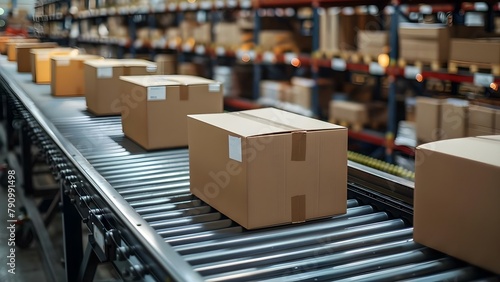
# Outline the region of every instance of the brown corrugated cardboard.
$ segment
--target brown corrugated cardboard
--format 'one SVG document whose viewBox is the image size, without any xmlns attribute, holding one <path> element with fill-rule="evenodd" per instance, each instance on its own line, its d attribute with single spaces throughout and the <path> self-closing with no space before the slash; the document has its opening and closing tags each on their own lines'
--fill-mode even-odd
<svg viewBox="0 0 500 282">
<path fill-rule="evenodd" d="M 199 75 L 198 70 L 196 64 L 188 62 L 182 62 L 184 63 L 179 63 L 178 68 L 178 74 L 183 75 L 190 75 L 195 76 Z"/>
<path fill-rule="evenodd" d="M 440 124 L 441 110 L 442 100 L 438 99 L 431 98 L 425 97 L 417 97 L 416 102 L 416 130 L 417 140 L 424 142 L 430 142 L 440 140 L 441 136 L 441 129 Z"/>
<path fill-rule="evenodd" d="M 80 52 L 76 49 L 70 48 L 50 48 L 40 49 L 31 49 L 29 55 L 31 66 L 32 79 L 35 83 L 42 84 L 51 83 L 51 66 L 50 57 L 54 55 L 76 55 Z"/>
<path fill-rule="evenodd" d="M 8 50 L 7 45 L 8 43 L 23 42 L 32 43 L 39 42 L 39 40 L 35 38 L 27 38 L 16 36 L 4 35 L 6 36 L 0 36 L 0 54 L 6 55 Z"/>
<path fill-rule="evenodd" d="M 37 43 L 40 41 L 37 39 L 29 38 L 25 38 L 21 39 L 17 38 L 15 39 L 9 39 L 5 44 L 5 51 L 8 57 L 8 61 L 16 61 L 17 57 L 17 54 L 16 47 L 18 43 Z"/>
<path fill-rule="evenodd" d="M 489 38 L 485 39 L 451 39 L 450 56 L 450 60 L 465 62 L 475 63 L 480 64 L 487 64 L 489 67 L 493 64 L 500 64 L 500 38 Z"/>
<path fill-rule="evenodd" d="M 500 197 L 500 136 L 482 138 L 484 137 L 454 139 L 435 142 L 416 147 L 416 170 L 414 204 L 414 240 L 419 243 L 494 272 L 500 274 L 500 226 L 500 206 L 497 201 Z"/>
<path fill-rule="evenodd" d="M 241 44 L 241 31 L 239 27 L 236 23 L 230 23 L 222 22 L 215 25 L 214 29 L 215 43 L 218 45 L 229 47 L 235 47 Z"/>
<path fill-rule="evenodd" d="M 299 51 L 292 32 L 283 30 L 264 30 L 259 33 L 259 45 L 263 51 L 272 51 L 276 53 L 293 52 L 298 53 Z"/>
<path fill-rule="evenodd" d="M 475 105 L 471 105 L 469 109 L 469 125 L 476 125 L 485 127 L 490 128 L 494 128 L 495 114 L 495 110 L 491 108 L 484 107 Z"/>
<path fill-rule="evenodd" d="M 107 60 L 94 60 L 85 62 L 84 70 L 85 76 L 85 86 L 84 90 L 86 99 L 87 109 L 96 115 L 117 115 L 121 114 L 121 101 L 120 76 L 141 75 L 149 75 L 156 74 L 157 69 L 155 63 L 144 60 L 136 59 L 125 59 L 121 60 L 113 59 Z"/>
<path fill-rule="evenodd" d="M 364 54 L 372 56 L 377 56 L 388 52 L 389 34 L 387 31 L 379 31 L 359 30 L 357 33 L 357 41 L 358 51 Z"/>
<path fill-rule="evenodd" d="M 153 76 L 135 76 L 121 77 L 122 83 L 122 124 L 125 135 L 146 149 L 159 149 L 188 146 L 187 123 L 187 114 L 219 113 L 223 112 L 223 96 L 221 83 L 199 77 L 175 75 L 155 75 Z"/>
<path fill-rule="evenodd" d="M 365 124 L 368 120 L 368 112 L 365 104 L 358 103 L 349 101 L 338 101 L 332 100 L 330 103 L 330 109 L 329 113 L 330 121 L 342 122 L 346 122 L 352 124 L 356 124 L 361 125 Z"/>
<path fill-rule="evenodd" d="M 176 74 L 177 72 L 176 68 L 177 64 L 177 60 L 175 55 L 160 54 L 155 56 L 155 61 L 157 65 L 157 74 L 160 75 L 167 75 Z"/>
<path fill-rule="evenodd" d="M 438 24 L 401 24 L 399 28 L 400 50 L 400 57 L 406 60 L 413 61 L 434 62 L 443 63 L 448 61 L 450 34 L 449 28 L 447 26 Z"/>
<path fill-rule="evenodd" d="M 266 98 L 275 101 L 286 101 L 291 102 L 290 94 L 291 88 L 290 84 L 287 82 L 281 81 L 265 80 L 261 80 L 260 83 L 260 97 Z"/>
<path fill-rule="evenodd" d="M 441 139 L 448 139 L 466 137 L 467 127 L 468 123 L 467 120 L 468 106 L 468 102 L 464 100 L 454 99 L 447 99 L 442 105 L 440 121 L 441 123 L 442 134 Z"/>
<path fill-rule="evenodd" d="M 33 49 L 53 48 L 58 47 L 56 43 L 49 42 L 45 43 L 22 43 L 16 44 L 16 54 L 17 68 L 18 72 L 31 72 L 31 66 L 32 68 L 30 53 Z"/>
<path fill-rule="evenodd" d="M 51 57 L 51 94 L 55 96 L 80 96 L 84 95 L 84 88 L 85 84 L 84 79 L 84 62 L 88 60 L 99 59 L 103 59 L 102 57 L 94 55 L 78 55 L 70 56 L 72 55 L 65 56 L 57 55 Z M 71 83 L 67 82 L 71 81 Z"/>
<path fill-rule="evenodd" d="M 190 172 L 191 192 L 210 205 L 246 228 L 251 229 L 305 221 L 345 213 L 346 209 L 347 145 L 347 128 L 279 110 L 267 108 L 240 112 L 206 115 L 193 115 L 188 117 L 188 130 L 190 154 Z"/>
<path fill-rule="evenodd" d="M 327 79 L 312 79 L 300 77 L 292 77 L 291 80 L 292 89 L 291 90 L 291 102 L 295 104 L 299 105 L 306 109 L 312 109 L 312 104 L 313 90 L 315 86 L 317 86 L 319 95 L 318 98 L 321 114 L 326 114 L 328 111 L 329 103 L 333 90 L 333 84 L 331 80 Z"/>
</svg>

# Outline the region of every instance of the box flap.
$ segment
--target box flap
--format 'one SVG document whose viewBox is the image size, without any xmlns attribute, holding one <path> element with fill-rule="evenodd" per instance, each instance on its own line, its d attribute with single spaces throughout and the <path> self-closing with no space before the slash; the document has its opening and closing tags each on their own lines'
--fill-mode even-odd
<svg viewBox="0 0 500 282">
<path fill-rule="evenodd" d="M 145 87 L 154 86 L 180 86 L 181 84 L 180 82 L 173 80 L 169 79 L 169 76 L 163 75 L 147 75 L 143 76 L 120 76 L 120 80 L 126 81 L 131 83 Z"/>
<path fill-rule="evenodd" d="M 213 125 L 243 137 L 247 137 L 290 132 L 301 131 L 332 130 L 345 129 L 344 127 L 325 122 L 280 110 L 272 108 L 259 109 L 231 113 L 213 114 L 190 115 L 190 117 Z"/>
<path fill-rule="evenodd" d="M 472 160 L 478 162 L 495 166 L 500 167 L 500 136 L 496 135 L 497 136 L 486 136 L 451 139 L 433 142 L 421 145 L 416 149 L 423 149 L 449 155 Z"/>
</svg>

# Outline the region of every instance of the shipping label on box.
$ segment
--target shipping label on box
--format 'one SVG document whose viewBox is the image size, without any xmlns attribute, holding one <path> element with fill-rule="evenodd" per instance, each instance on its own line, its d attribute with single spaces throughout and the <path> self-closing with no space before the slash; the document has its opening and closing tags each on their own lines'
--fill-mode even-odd
<svg viewBox="0 0 500 282">
<path fill-rule="evenodd" d="M 347 132 L 346 128 L 279 110 L 267 108 L 240 112 L 208 115 L 191 115 L 188 119 L 188 128 L 190 155 L 190 170 L 191 192 L 210 205 L 246 228 L 250 229 L 304 221 L 345 213 L 346 209 L 347 143 Z"/>
<path fill-rule="evenodd" d="M 419 146 L 416 150 L 416 170 L 414 204 L 414 241 L 475 265 L 500 274 L 500 227 L 500 213 L 500 206 L 497 201 L 500 197 L 500 136 L 489 136 L 487 137 L 450 139 L 431 143 Z"/>
</svg>

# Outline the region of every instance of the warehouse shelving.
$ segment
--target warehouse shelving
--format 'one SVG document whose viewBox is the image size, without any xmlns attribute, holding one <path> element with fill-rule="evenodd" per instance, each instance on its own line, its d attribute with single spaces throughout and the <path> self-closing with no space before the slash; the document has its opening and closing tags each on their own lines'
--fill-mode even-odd
<svg viewBox="0 0 500 282">
<path fill-rule="evenodd" d="M 475 83 L 475 74 L 468 72 L 460 72 L 452 75 L 445 70 L 434 71 L 425 68 L 417 69 L 413 66 L 403 67 L 397 66 L 398 54 L 397 17 L 393 17 L 392 24 L 389 29 L 393 53 L 388 54 L 390 60 L 387 67 L 379 65 L 376 61 L 370 64 L 346 61 L 341 58 L 327 58 L 319 53 L 319 9 L 323 8 L 367 5 L 376 6 L 380 12 L 388 10 L 395 15 L 401 15 L 413 12 L 427 13 L 473 11 L 479 6 L 473 3 L 481 1 L 460 2 L 441 0 L 419 1 L 419 5 L 412 1 L 401 1 L 293 0 L 259 0 L 255 1 L 243 0 L 218 0 L 220 1 L 167 2 L 154 6 L 127 5 L 122 7 L 97 7 L 76 13 L 73 20 L 77 21 L 114 16 L 128 17 L 129 39 L 95 38 L 79 38 L 78 43 L 105 44 L 122 48 L 121 57 L 127 51 L 134 57 L 139 51 L 148 53 L 151 59 L 157 53 L 173 53 L 179 55 L 179 61 L 183 62 L 188 57 L 199 56 L 208 57 L 215 66 L 218 58 L 226 58 L 236 63 L 254 65 L 253 90 L 254 101 L 259 97 L 259 83 L 263 76 L 262 66 L 276 64 L 306 67 L 311 70 L 311 78 L 318 79 L 320 69 L 333 69 L 334 71 L 360 73 L 382 77 L 389 77 L 388 111 L 389 115 L 385 137 L 376 136 L 370 133 L 353 133 L 351 138 L 386 147 L 387 161 L 392 161 L 392 151 L 397 150 L 412 156 L 414 150 L 395 146 L 394 141 L 397 126 L 396 107 L 396 90 L 393 81 L 403 78 L 415 80 L 415 73 L 420 74 L 417 81 L 422 82 L 430 78 L 455 83 Z M 240 50 L 212 44 L 197 44 L 187 49 L 182 45 L 153 46 L 150 41 L 135 45 L 135 31 L 138 24 L 131 19 L 131 15 L 142 14 L 147 16 L 147 23 L 142 24 L 152 27 L 156 25 L 153 15 L 174 13 L 181 21 L 183 12 L 204 11 L 208 13 L 216 13 L 222 10 L 237 10 L 242 9 L 253 11 L 254 21 L 254 45 L 259 46 L 258 35 L 261 28 L 261 17 L 259 11 L 267 9 L 296 9 L 310 6 L 313 10 L 312 16 L 313 28 L 311 36 L 312 44 L 312 52 L 276 54 L 255 49 L 251 50 Z M 318 88 L 314 87 L 312 101 L 312 111 L 319 116 Z M 480 6 L 482 11 L 486 4 L 489 20 L 493 10 L 498 10 L 499 2 L 489 2 Z M 231 99 L 227 99 L 233 108 L 243 109 L 252 106 L 246 102 L 236 103 Z M 500 82 L 500 77 L 489 77 L 487 81 L 491 81 L 491 85 L 483 85 L 495 89 Z M 71 3 L 65 0 L 43 2 L 42 6 L 57 3 Z M 50 16 L 42 19 L 46 21 L 52 21 Z M 453 87 L 454 91 L 459 87 Z"/>
</svg>

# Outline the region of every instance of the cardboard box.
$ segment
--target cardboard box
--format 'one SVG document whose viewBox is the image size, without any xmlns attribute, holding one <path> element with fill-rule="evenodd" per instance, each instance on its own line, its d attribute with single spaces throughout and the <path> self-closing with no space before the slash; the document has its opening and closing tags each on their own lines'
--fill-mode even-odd
<svg viewBox="0 0 500 282">
<path fill-rule="evenodd" d="M 416 130 L 417 140 L 423 142 L 429 142 L 436 141 L 441 139 L 441 112 L 442 100 L 438 99 L 431 98 L 425 97 L 417 97 L 416 102 Z"/>
<path fill-rule="evenodd" d="M 188 62 L 183 62 L 185 63 L 180 63 L 178 66 L 178 74 L 183 75 L 188 75 L 195 76 L 199 75 L 198 70 L 196 64 Z"/>
<path fill-rule="evenodd" d="M 357 41 L 358 51 L 364 55 L 368 55 L 376 58 L 379 55 L 388 53 L 389 47 L 388 48 L 389 40 L 389 33 L 386 31 L 379 31 L 359 30 L 357 33 Z"/>
<path fill-rule="evenodd" d="M 500 197 L 500 136 L 488 136 L 445 140 L 419 146 L 416 150 L 416 170 L 414 204 L 414 240 L 419 243 L 499 274 L 500 274 L 500 223 L 500 206 L 497 201 Z"/>
<path fill-rule="evenodd" d="M 202 200 L 244 227 L 250 229 L 300 222 L 346 213 L 347 149 L 347 132 L 346 128 L 306 117 L 271 108 L 238 112 L 207 115 L 191 115 L 188 119 L 188 129 L 190 156 L 190 191 Z"/>
<path fill-rule="evenodd" d="M 275 101 L 284 101 L 291 102 L 290 92 L 291 88 L 290 83 L 282 81 L 266 80 L 261 80 L 260 83 L 260 97 L 269 99 Z"/>
<path fill-rule="evenodd" d="M 102 57 L 94 55 L 75 55 L 59 56 L 60 55 L 51 57 L 51 94 L 55 96 L 81 96 L 85 94 L 84 89 L 85 85 L 84 76 L 84 62 L 88 60 L 99 59 L 103 59 Z"/>
<path fill-rule="evenodd" d="M 329 119 L 330 121 L 341 122 L 346 122 L 350 124 L 357 125 L 362 125 L 368 122 L 368 113 L 366 105 L 364 104 L 348 101 L 339 101 L 333 100 L 330 102 Z"/>
<path fill-rule="evenodd" d="M 443 63 L 448 61 L 450 38 L 450 31 L 447 26 L 439 24 L 414 24 L 402 23 L 399 28 L 400 58 L 410 61 L 434 62 Z"/>
<path fill-rule="evenodd" d="M 490 66 L 494 64 L 500 64 L 500 38 L 488 38 L 484 39 L 451 39 L 450 56 L 450 60 L 463 62 L 466 63 L 486 64 Z"/>
<path fill-rule="evenodd" d="M 441 116 L 440 118 L 442 133 L 441 139 L 448 139 L 466 137 L 468 121 L 467 119 L 468 109 L 468 101 L 457 99 L 447 99 L 442 105 Z"/>
<path fill-rule="evenodd" d="M 31 49 L 36 48 L 53 48 L 58 46 L 57 43 L 51 42 L 35 42 L 33 43 L 21 42 L 19 43 L 7 43 L 8 53 L 8 60 L 11 61 L 17 61 L 18 59 L 18 54 L 17 56 L 18 49 L 27 48 Z"/>
<path fill-rule="evenodd" d="M 295 104 L 299 105 L 306 109 L 314 110 L 312 102 L 314 87 L 317 86 L 319 95 L 318 97 L 318 101 L 320 109 L 320 114 L 326 114 L 328 111 L 329 103 L 333 90 L 333 85 L 331 80 L 327 79 L 312 79 L 300 77 L 292 77 L 291 80 L 292 89 L 291 90 L 291 102 Z"/>
<path fill-rule="evenodd" d="M 239 27 L 236 23 L 230 23 L 222 22 L 215 25 L 214 29 L 215 43 L 218 45 L 229 47 L 238 47 L 241 43 L 241 31 Z"/>
<path fill-rule="evenodd" d="M 187 121 L 187 115 L 194 114 L 219 113 L 223 112 L 223 93 L 221 84 L 215 81 L 199 77 L 174 75 L 156 75 L 152 76 L 135 76 L 121 77 L 122 83 L 122 124 L 125 135 L 147 150 L 188 146 Z"/>
<path fill-rule="evenodd" d="M 51 82 L 51 73 L 52 75 L 51 67 L 51 63 L 50 58 L 54 55 L 76 55 L 80 52 L 76 49 L 70 48 L 50 48 L 40 49 L 31 49 L 29 55 L 31 67 L 32 79 L 35 83 L 40 84 L 46 84 Z"/>
<path fill-rule="evenodd" d="M 493 129 L 495 125 L 494 126 L 495 118 L 495 110 L 491 108 L 484 107 L 475 105 L 471 105 L 469 109 L 469 125 L 476 125 Z"/>
<path fill-rule="evenodd" d="M 282 53 L 290 51 L 298 53 L 299 51 L 294 39 L 293 33 L 289 31 L 279 30 L 262 30 L 259 34 L 259 45 L 263 51 L 272 51 L 276 53 Z"/>
<path fill-rule="evenodd" d="M 156 55 L 154 60 L 157 65 L 157 74 L 160 75 L 167 75 L 176 74 L 177 72 L 177 60 L 175 55 L 159 54 L 160 55 Z"/>
<path fill-rule="evenodd" d="M 193 35 L 194 41 L 195 39 L 196 44 L 209 44 L 212 42 L 211 37 L 211 33 L 212 29 L 210 23 L 205 23 L 198 25 L 194 30 Z"/>
<path fill-rule="evenodd" d="M 32 67 L 31 56 L 30 52 L 34 49 L 30 44 L 27 45 L 25 44 L 21 45 L 16 46 L 17 59 L 17 71 L 21 73 L 28 73 L 32 72 Z M 41 45 L 36 46 L 36 49 L 53 49 L 58 46 L 57 45 L 52 43 L 46 44 L 38 43 Z"/>
<path fill-rule="evenodd" d="M 135 59 L 123 59 L 121 60 L 113 59 L 107 60 L 95 60 L 84 62 L 85 85 L 84 90 L 86 99 L 87 109 L 94 114 L 99 116 L 108 115 L 117 115 L 121 114 L 122 109 L 121 105 L 120 76 L 141 75 L 149 75 L 156 74 L 157 70 L 156 64 L 145 60 Z"/>
</svg>

